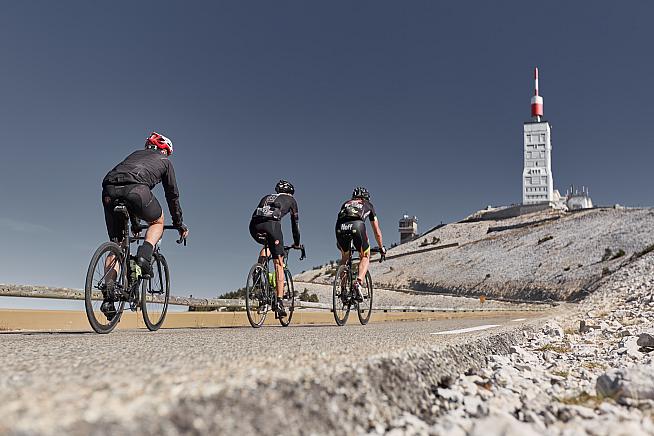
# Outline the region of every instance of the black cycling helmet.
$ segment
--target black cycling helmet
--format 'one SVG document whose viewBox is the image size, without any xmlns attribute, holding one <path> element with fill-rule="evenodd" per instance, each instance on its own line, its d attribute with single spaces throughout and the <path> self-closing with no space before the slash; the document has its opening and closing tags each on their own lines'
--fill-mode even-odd
<svg viewBox="0 0 654 436">
<path fill-rule="evenodd" d="M 370 200 L 370 195 L 368 191 L 365 187 L 357 187 L 353 190 L 352 197 L 354 199 L 359 198 L 361 199 Z"/>
<path fill-rule="evenodd" d="M 293 195 L 295 191 L 294 187 L 291 183 L 287 181 L 282 179 L 276 184 L 275 188 L 275 192 L 280 193 L 285 193 Z"/>
</svg>

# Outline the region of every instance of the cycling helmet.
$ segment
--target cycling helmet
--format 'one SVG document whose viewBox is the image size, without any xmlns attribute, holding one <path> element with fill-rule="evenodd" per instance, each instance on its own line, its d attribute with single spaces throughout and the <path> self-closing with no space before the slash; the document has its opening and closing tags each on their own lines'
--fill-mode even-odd
<svg viewBox="0 0 654 436">
<path fill-rule="evenodd" d="M 293 195 L 295 191 L 294 187 L 291 183 L 287 181 L 282 179 L 276 184 L 275 191 L 278 193 L 285 193 Z"/>
<path fill-rule="evenodd" d="M 172 155 L 173 151 L 173 146 L 172 141 L 168 138 L 156 132 L 152 132 L 146 141 L 145 146 L 148 147 L 155 147 L 158 149 L 166 151 L 168 156 Z"/>
<path fill-rule="evenodd" d="M 353 190 L 352 197 L 354 199 L 359 198 L 361 199 L 370 200 L 370 195 L 368 191 L 365 187 L 357 187 Z"/>
</svg>

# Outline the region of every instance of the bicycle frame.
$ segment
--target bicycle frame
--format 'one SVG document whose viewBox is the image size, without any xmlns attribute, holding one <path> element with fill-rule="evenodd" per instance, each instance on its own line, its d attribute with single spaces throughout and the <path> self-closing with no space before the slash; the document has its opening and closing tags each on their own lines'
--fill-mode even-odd
<svg viewBox="0 0 654 436">
<path fill-rule="evenodd" d="M 131 255 L 131 244 L 138 241 L 145 240 L 145 236 L 132 236 L 129 230 L 138 230 L 139 233 L 150 226 L 139 224 L 138 227 L 132 225 L 128 210 L 125 205 L 117 205 L 114 209 L 115 213 L 123 215 L 124 221 L 122 236 L 122 241 L 118 242 L 124 254 L 121 265 L 121 270 L 129 273 L 129 262 Z M 139 294 L 138 289 L 143 280 L 143 276 L 140 276 L 136 282 L 131 282 L 131 274 L 127 274 L 127 279 L 126 288 L 122 290 L 122 298 L 129 302 L 132 310 L 139 304 Z M 177 230 L 177 226 L 166 225 L 163 230 Z M 159 253 L 159 243 L 155 244 L 153 254 Z M 180 238 L 177 243 L 183 242 L 186 246 L 186 239 Z"/>
<path fill-rule="evenodd" d="M 263 245 L 263 249 L 266 254 L 265 260 L 262 267 L 266 275 L 266 295 L 270 298 L 271 304 L 275 302 L 277 298 L 276 288 L 273 290 L 268 278 L 271 271 L 269 266 L 271 261 L 275 261 L 272 255 L 266 240 Z M 289 271 L 287 267 L 288 259 L 289 254 L 291 249 L 296 248 L 292 246 L 284 246 L 283 265 L 283 272 Z M 306 253 L 303 245 L 298 249 L 302 252 L 300 260 L 306 259 Z M 276 270 L 273 265 L 272 271 L 276 274 Z M 279 278 L 275 276 L 275 280 L 279 280 Z M 270 294 L 274 294 L 271 297 Z"/>
</svg>

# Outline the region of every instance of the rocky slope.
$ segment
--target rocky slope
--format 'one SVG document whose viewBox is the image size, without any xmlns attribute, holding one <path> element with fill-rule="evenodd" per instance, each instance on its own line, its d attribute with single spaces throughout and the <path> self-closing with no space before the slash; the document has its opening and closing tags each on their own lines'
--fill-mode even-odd
<svg viewBox="0 0 654 436">
<path fill-rule="evenodd" d="M 596 209 L 575 213 L 548 211 L 500 221 L 465 222 L 449 224 L 418 239 L 390 250 L 387 263 L 371 263 L 371 272 L 377 286 L 392 289 L 407 289 L 473 297 L 483 295 L 491 298 L 513 300 L 576 300 L 592 292 L 601 278 L 619 269 L 651 247 L 654 242 L 654 209 Z M 328 266 L 298 275 L 296 280 L 330 284 L 335 268 Z"/>
<path fill-rule="evenodd" d="M 432 409 L 433 417 L 422 419 L 408 412 L 382 431 L 391 434 L 477 435 L 637 435 L 654 434 L 654 289 L 654 257 L 648 256 L 621 270 L 604 282 L 596 293 L 573 310 L 546 324 L 537 332 L 528 334 L 522 346 L 512 346 L 508 355 L 489 355 L 485 367 L 458 376 L 435 391 Z"/>
</svg>

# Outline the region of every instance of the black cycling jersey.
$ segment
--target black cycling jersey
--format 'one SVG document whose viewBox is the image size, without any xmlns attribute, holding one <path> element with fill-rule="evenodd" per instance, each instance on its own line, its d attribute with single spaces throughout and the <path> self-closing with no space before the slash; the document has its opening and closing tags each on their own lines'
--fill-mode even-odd
<svg viewBox="0 0 654 436">
<path fill-rule="evenodd" d="M 369 200 L 361 199 L 352 199 L 347 201 L 342 205 L 338 215 L 337 223 L 359 220 L 364 221 L 369 218 L 371 222 L 376 220 L 376 215 L 373 204 Z"/>
<path fill-rule="evenodd" d="M 299 216 L 297 203 L 293 196 L 285 193 L 264 196 L 260 201 L 252 216 L 252 222 L 257 223 L 268 221 L 281 221 L 282 217 L 291 212 L 291 220 L 294 245 L 300 245 Z"/>
<path fill-rule="evenodd" d="M 102 183 L 103 187 L 110 185 L 119 186 L 138 184 L 146 185 L 151 189 L 159 183 L 162 183 L 172 220 L 173 225 L 181 225 L 183 221 L 182 212 L 179 202 L 179 192 L 176 181 L 174 169 L 172 163 L 167 156 L 157 150 L 151 149 L 137 150 L 110 171 L 105 177 Z"/>
</svg>

